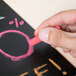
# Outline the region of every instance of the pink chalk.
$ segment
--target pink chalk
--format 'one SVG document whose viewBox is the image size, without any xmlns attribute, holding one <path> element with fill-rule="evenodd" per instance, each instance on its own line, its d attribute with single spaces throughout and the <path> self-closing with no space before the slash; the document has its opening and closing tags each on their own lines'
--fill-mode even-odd
<svg viewBox="0 0 76 76">
<path fill-rule="evenodd" d="M 54 25 L 54 28 L 61 29 L 60 26 L 56 25 L 55 27 Z"/>
<path fill-rule="evenodd" d="M 41 42 L 41 41 L 38 36 L 36 37 L 35 37 L 31 39 L 30 40 L 30 44 L 33 46 Z"/>
</svg>

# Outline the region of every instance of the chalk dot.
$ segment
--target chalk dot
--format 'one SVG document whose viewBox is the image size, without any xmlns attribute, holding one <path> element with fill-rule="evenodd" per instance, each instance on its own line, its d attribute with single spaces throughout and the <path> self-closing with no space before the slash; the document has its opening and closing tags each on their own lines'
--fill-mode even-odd
<svg viewBox="0 0 76 76">
<path fill-rule="evenodd" d="M 24 21 L 20 21 L 19 24 L 22 25 L 24 24 Z"/>
<path fill-rule="evenodd" d="M 67 72 L 65 71 L 62 72 L 63 75 L 67 75 Z"/>
<path fill-rule="evenodd" d="M 9 23 L 10 25 L 14 23 L 14 21 L 10 21 Z"/>
</svg>

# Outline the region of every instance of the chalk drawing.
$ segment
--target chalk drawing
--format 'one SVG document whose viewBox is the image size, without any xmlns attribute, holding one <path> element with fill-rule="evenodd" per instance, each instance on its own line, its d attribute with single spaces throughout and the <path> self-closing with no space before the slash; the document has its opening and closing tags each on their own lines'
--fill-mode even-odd
<svg viewBox="0 0 76 76">
<path fill-rule="evenodd" d="M 16 17 L 14 20 L 15 21 L 10 21 L 9 23 L 11 26 L 14 22 L 15 24 L 17 29 L 19 27 L 19 23 L 21 25 L 25 24 L 24 23 L 24 21 L 20 21 L 18 24 L 18 21 Z"/>
<path fill-rule="evenodd" d="M 34 71 L 37 76 L 44 76 L 42 74 L 46 73 L 47 71 L 48 73 L 48 69 L 46 69 L 40 72 L 38 72 L 38 70 L 46 66 L 48 64 L 45 64 L 36 68 L 34 68 Z"/>
<path fill-rule="evenodd" d="M 49 61 L 59 70 L 62 71 L 61 67 L 51 59 L 49 57 Z M 65 71 L 62 72 L 63 75 L 67 75 L 67 72 Z"/>
<path fill-rule="evenodd" d="M 32 54 L 34 50 L 33 51 L 33 47 L 30 43 L 30 40 L 28 36 L 24 33 L 20 31 L 16 30 L 7 30 L 0 33 L 0 39 L 4 34 L 9 33 L 16 33 L 21 35 L 25 37 L 26 38 L 29 45 L 29 48 L 27 53 L 23 55 L 19 56 L 15 57 L 17 56 L 13 56 L 7 53 L 5 53 L 1 48 L 0 51 L 1 53 L 7 57 L 8 57 L 13 61 L 18 61 L 22 59 L 27 57 Z M 26 50 L 26 49 L 25 48 L 25 50 Z"/>
</svg>

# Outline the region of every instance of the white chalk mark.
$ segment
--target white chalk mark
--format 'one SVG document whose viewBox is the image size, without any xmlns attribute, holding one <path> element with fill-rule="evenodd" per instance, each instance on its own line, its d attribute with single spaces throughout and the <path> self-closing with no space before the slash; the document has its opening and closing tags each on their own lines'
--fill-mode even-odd
<svg viewBox="0 0 76 76">
<path fill-rule="evenodd" d="M 6 17 L 0 16 L 0 20 L 4 19 Z"/>
</svg>

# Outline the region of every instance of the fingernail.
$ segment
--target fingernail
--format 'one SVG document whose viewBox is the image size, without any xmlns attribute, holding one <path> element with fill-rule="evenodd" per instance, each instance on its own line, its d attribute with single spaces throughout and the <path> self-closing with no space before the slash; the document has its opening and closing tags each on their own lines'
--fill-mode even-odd
<svg viewBox="0 0 76 76">
<path fill-rule="evenodd" d="M 39 36 L 40 40 L 44 41 L 44 42 L 48 41 L 49 31 L 51 30 L 47 29 L 41 29 L 39 33 Z"/>
</svg>

